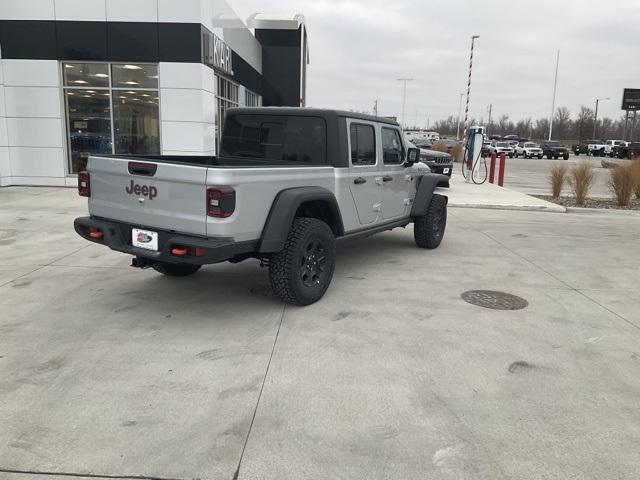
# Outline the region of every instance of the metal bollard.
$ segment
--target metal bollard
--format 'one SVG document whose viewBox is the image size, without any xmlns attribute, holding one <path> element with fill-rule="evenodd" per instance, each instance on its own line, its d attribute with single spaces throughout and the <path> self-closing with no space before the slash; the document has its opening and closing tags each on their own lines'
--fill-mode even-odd
<svg viewBox="0 0 640 480">
<path fill-rule="evenodd" d="M 497 157 L 496 152 L 492 152 L 490 158 L 489 182 L 490 183 L 494 183 L 495 177 L 496 157 Z"/>
<path fill-rule="evenodd" d="M 505 165 L 506 163 L 506 155 L 501 153 L 500 158 L 499 168 L 498 181 L 498 185 L 502 187 L 504 184 Z"/>
</svg>

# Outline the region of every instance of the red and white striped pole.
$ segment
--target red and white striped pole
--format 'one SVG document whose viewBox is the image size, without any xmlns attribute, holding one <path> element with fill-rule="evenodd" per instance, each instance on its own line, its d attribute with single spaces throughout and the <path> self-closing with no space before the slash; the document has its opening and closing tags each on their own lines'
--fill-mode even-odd
<svg viewBox="0 0 640 480">
<path fill-rule="evenodd" d="M 470 60 L 469 65 L 468 80 L 466 100 L 465 115 L 464 119 L 463 140 L 463 145 L 466 145 L 468 132 L 468 117 L 470 97 L 471 87 L 471 77 L 472 73 L 473 57 L 474 45 L 475 39 L 479 38 L 478 34 L 471 37 L 471 41 Z"/>
</svg>

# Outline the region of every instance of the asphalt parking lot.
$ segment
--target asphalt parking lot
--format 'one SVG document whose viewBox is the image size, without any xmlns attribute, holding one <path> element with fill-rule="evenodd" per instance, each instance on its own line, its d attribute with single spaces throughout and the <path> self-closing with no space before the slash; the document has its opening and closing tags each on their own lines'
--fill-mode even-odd
<svg viewBox="0 0 640 480">
<path fill-rule="evenodd" d="M 173 279 L 127 267 L 130 259 L 80 239 L 72 229 L 73 217 L 85 214 L 85 204 L 71 189 L 0 188 L 0 479 L 50 478 L 46 473 L 111 478 L 212 479 L 636 479 L 640 464 L 640 298 L 637 293 L 640 277 L 637 260 L 640 218 L 604 213 L 563 214 L 451 208 L 447 235 L 439 250 L 417 250 L 409 227 L 340 246 L 334 280 L 324 300 L 305 308 L 284 307 L 269 291 L 267 274 L 256 261 L 207 267 L 191 278 Z M 530 303 L 524 310 L 500 311 L 473 306 L 460 299 L 463 291 L 489 289 L 518 295 Z"/>
<path fill-rule="evenodd" d="M 603 157 L 589 157 L 584 155 L 576 156 L 571 154 L 569 160 L 528 159 L 518 158 L 508 158 L 505 171 L 505 187 L 531 195 L 550 195 L 550 188 L 548 179 L 551 166 L 555 164 L 565 164 L 569 167 L 574 164 L 582 162 L 588 162 L 594 167 L 595 181 L 589 196 L 596 198 L 609 198 L 613 195 L 607 183 L 609 176 L 609 170 L 601 165 Z M 569 188 L 565 186 L 563 195 L 569 195 Z"/>
</svg>

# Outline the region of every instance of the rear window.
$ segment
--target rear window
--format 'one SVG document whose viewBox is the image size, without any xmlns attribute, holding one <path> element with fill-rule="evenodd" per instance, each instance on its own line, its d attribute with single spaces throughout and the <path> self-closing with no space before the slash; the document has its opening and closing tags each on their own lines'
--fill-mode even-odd
<svg viewBox="0 0 640 480">
<path fill-rule="evenodd" d="M 324 119 L 316 117 L 263 115 L 230 115 L 225 120 L 220 152 L 221 156 L 258 158 L 267 160 L 286 161 L 305 163 L 326 163 L 326 125 Z"/>
</svg>

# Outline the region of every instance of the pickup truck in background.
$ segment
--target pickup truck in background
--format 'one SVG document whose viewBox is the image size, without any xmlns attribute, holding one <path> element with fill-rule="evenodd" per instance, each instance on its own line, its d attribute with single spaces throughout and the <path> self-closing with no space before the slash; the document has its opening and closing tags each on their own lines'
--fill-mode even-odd
<svg viewBox="0 0 640 480">
<path fill-rule="evenodd" d="M 581 154 L 589 155 L 589 151 L 588 146 L 590 144 L 604 143 L 603 141 L 597 140 L 583 140 L 578 143 L 571 146 L 571 150 L 573 151 L 574 155 L 578 156 Z"/>
<path fill-rule="evenodd" d="M 438 247 L 444 235 L 447 216 L 447 197 L 435 189 L 449 186 L 449 177 L 433 173 L 419 162 L 420 150 L 405 145 L 400 127 L 393 121 L 356 113 L 304 108 L 230 108 L 226 115 L 219 156 L 90 156 L 87 171 L 78 175 L 79 194 L 88 198 L 89 216 L 77 218 L 74 225 L 77 233 L 87 240 L 133 256 L 132 266 L 153 269 L 170 277 L 194 274 L 202 265 L 229 261 L 235 263 L 255 257 L 268 266 L 271 288 L 286 303 L 308 305 L 320 299 L 328 288 L 334 272 L 336 240 L 353 239 L 412 224 L 417 247 L 430 249 Z"/>
<path fill-rule="evenodd" d="M 612 157 L 624 159 L 625 158 L 631 159 L 636 157 L 640 158 L 640 142 L 626 142 L 622 145 L 618 145 L 614 147 L 612 153 Z"/>
<path fill-rule="evenodd" d="M 623 146 L 627 146 L 627 142 L 622 140 L 609 140 L 605 142 L 604 153 L 604 155 L 607 156 L 613 157 L 614 155 L 614 151 L 615 147 Z"/>
<path fill-rule="evenodd" d="M 587 155 L 594 156 L 604 156 L 605 154 L 606 143 L 603 141 L 594 141 L 593 143 L 589 143 L 587 146 Z"/>
</svg>

